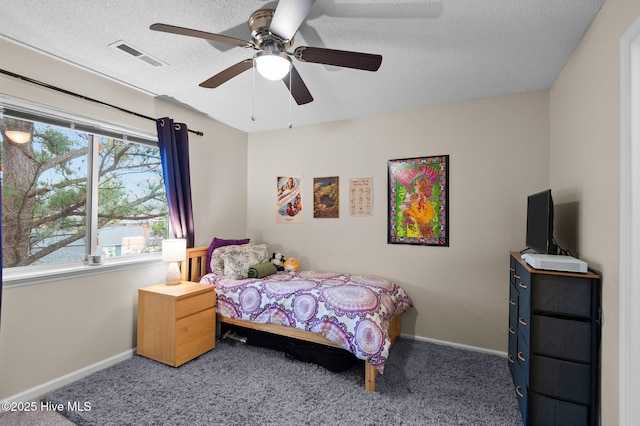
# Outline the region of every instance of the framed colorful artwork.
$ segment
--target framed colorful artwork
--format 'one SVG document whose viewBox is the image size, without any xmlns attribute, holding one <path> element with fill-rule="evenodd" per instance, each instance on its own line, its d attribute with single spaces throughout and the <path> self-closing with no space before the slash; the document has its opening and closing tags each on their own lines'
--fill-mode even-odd
<svg viewBox="0 0 640 426">
<path fill-rule="evenodd" d="M 278 176 L 276 190 L 276 223 L 303 223 L 302 204 L 302 176 Z"/>
<path fill-rule="evenodd" d="M 313 218 L 339 218 L 339 206 L 340 202 L 339 195 L 339 176 L 334 176 L 332 177 L 313 177 L 313 195 L 314 199 Z"/>
<path fill-rule="evenodd" d="M 388 165 L 388 244 L 404 244 L 448 247 L 449 243 L 448 214 L 448 193 L 449 155 L 389 160 Z"/>
</svg>

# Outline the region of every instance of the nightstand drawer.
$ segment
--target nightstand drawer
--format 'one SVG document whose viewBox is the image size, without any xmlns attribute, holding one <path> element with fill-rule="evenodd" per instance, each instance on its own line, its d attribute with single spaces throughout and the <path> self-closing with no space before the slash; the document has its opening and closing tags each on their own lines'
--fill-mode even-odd
<svg viewBox="0 0 640 426">
<path fill-rule="evenodd" d="M 176 321 L 175 340 L 175 346 L 176 350 L 175 361 L 176 365 L 180 365 L 214 348 L 215 346 L 215 309 L 208 309 L 203 311 Z"/>
<path fill-rule="evenodd" d="M 216 295 L 214 290 L 204 293 L 182 299 L 176 302 L 175 313 L 175 318 L 178 319 L 182 318 L 215 306 Z"/>
</svg>

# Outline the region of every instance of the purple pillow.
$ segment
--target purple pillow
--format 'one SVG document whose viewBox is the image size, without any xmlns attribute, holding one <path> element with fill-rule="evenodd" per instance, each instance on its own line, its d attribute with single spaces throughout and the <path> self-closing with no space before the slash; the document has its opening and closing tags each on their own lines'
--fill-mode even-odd
<svg viewBox="0 0 640 426">
<path fill-rule="evenodd" d="M 230 245 L 242 245 L 246 244 L 250 242 L 250 238 L 242 239 L 223 239 L 214 237 L 208 249 L 206 260 L 206 272 L 211 274 L 211 268 L 210 264 L 213 251 L 217 248 Z"/>
</svg>

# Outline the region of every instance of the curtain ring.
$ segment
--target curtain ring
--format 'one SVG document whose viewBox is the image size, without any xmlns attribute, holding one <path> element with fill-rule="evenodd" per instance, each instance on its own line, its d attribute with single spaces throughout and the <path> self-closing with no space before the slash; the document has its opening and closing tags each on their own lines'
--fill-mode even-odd
<svg viewBox="0 0 640 426">
<path fill-rule="evenodd" d="M 179 123 L 175 123 L 174 125 L 174 129 L 176 130 L 180 130 L 181 128 L 180 124 Z"/>
<path fill-rule="evenodd" d="M 164 121 L 165 119 L 164 118 L 159 120 L 160 122 L 160 124 L 163 128 L 165 124 Z"/>
</svg>

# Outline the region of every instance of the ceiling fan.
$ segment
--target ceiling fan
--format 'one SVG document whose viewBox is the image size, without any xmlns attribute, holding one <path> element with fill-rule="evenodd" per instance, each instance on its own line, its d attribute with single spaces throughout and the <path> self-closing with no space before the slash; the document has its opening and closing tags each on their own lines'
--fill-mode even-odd
<svg viewBox="0 0 640 426">
<path fill-rule="evenodd" d="M 293 44 L 293 38 L 314 4 L 316 0 L 280 0 L 275 9 L 259 9 L 251 15 L 248 22 L 251 32 L 251 42 L 234 37 L 160 23 L 152 24 L 149 29 L 153 30 L 200 38 L 229 44 L 258 51 L 252 58 L 246 59 L 224 70 L 198 85 L 205 88 L 215 88 L 255 66 L 259 73 L 269 79 L 283 81 L 299 106 L 313 101 L 313 97 L 290 59 L 291 55 L 301 62 L 316 63 L 369 71 L 378 71 L 382 60 L 381 55 L 315 47 L 299 46 L 293 52 L 287 51 Z"/>
</svg>

